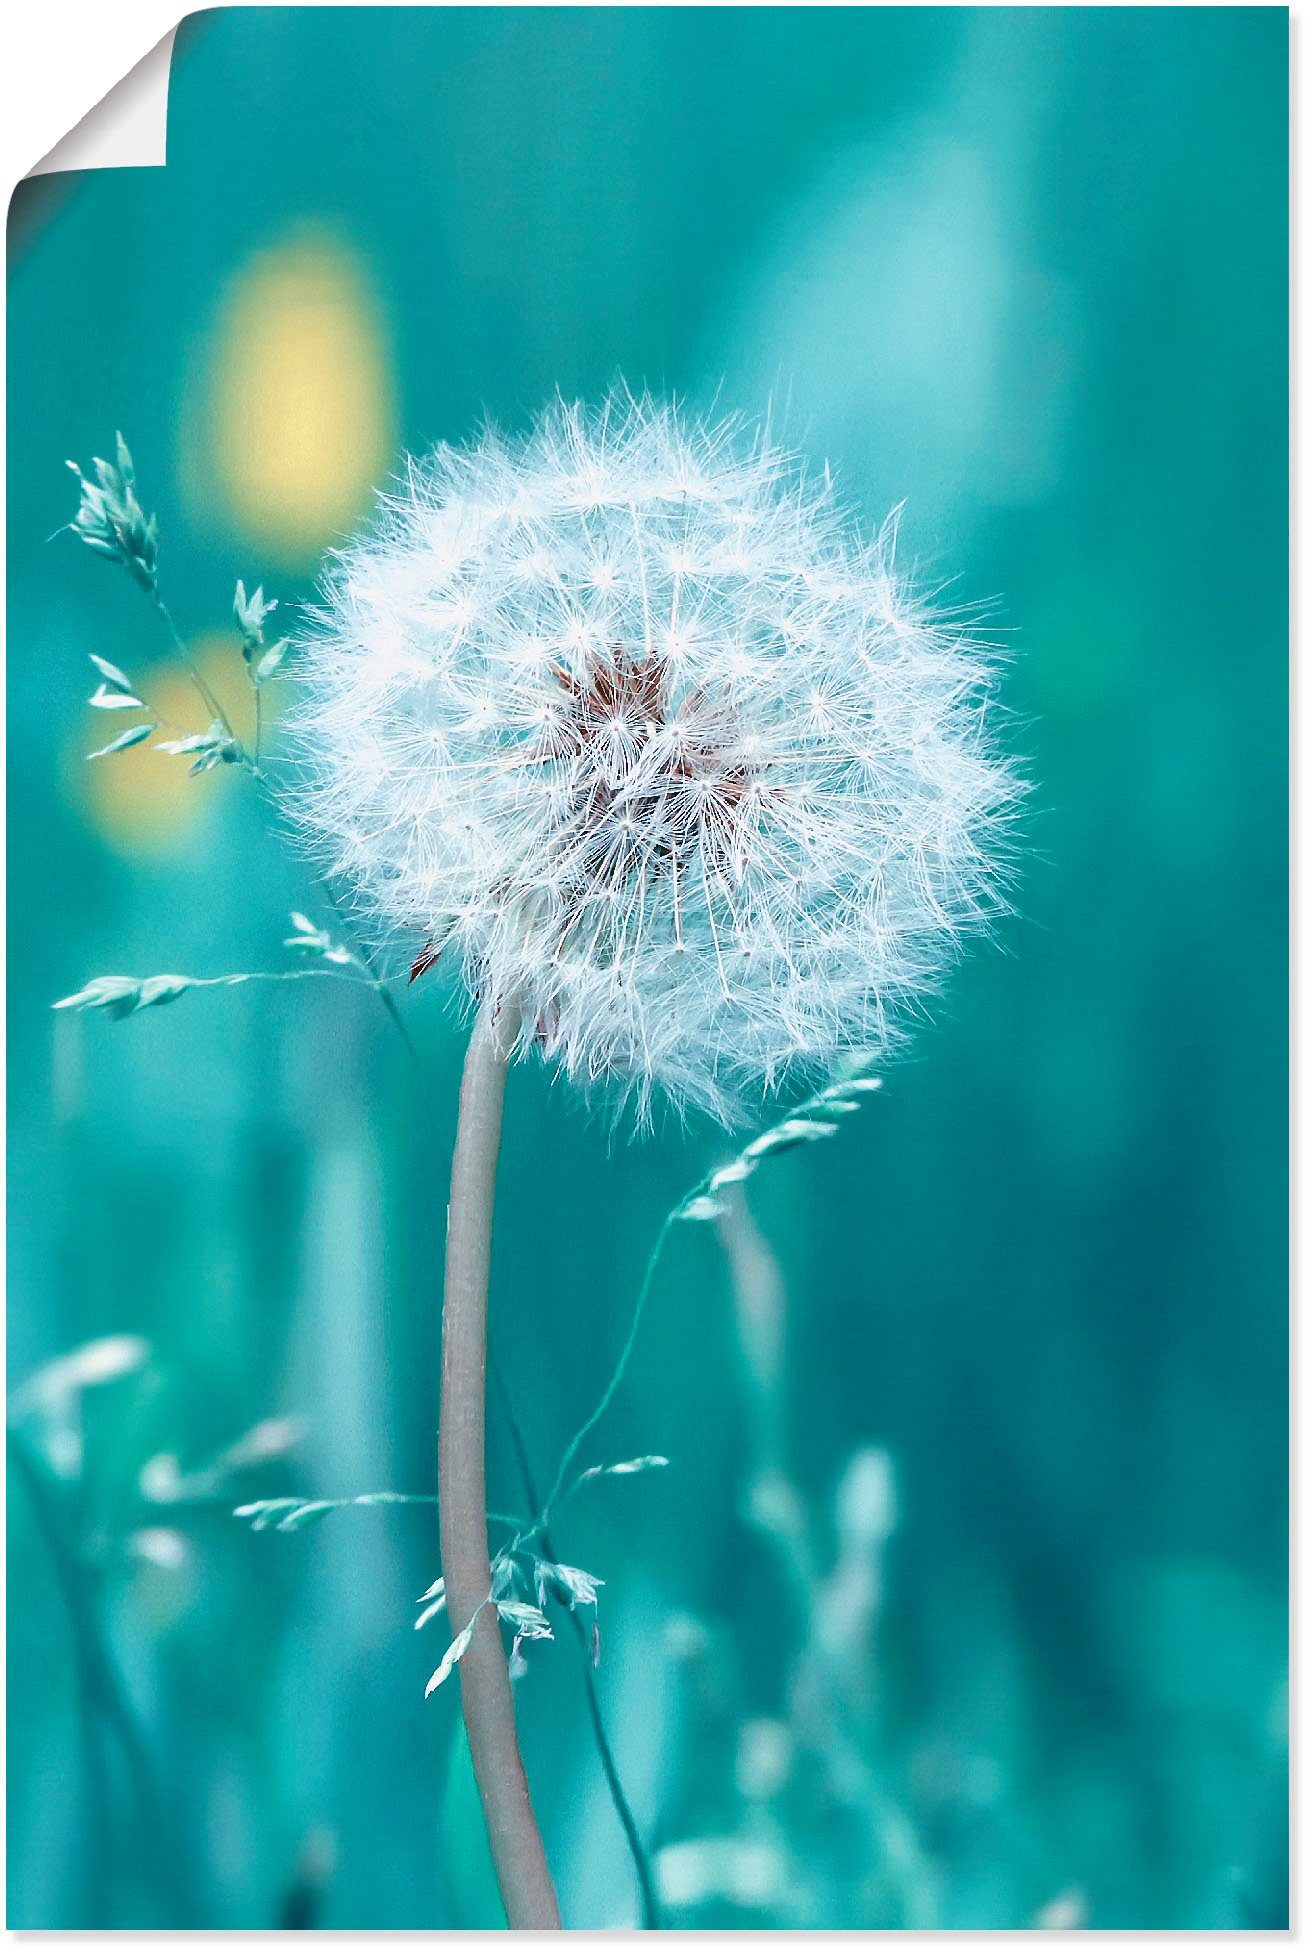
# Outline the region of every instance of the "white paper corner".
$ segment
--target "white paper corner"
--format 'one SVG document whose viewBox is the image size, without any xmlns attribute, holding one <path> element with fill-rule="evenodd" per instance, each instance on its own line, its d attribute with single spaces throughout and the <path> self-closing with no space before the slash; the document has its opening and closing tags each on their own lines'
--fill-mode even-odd
<svg viewBox="0 0 1306 1949">
<path fill-rule="evenodd" d="M 29 176 L 62 171 L 130 167 L 163 167 L 166 163 L 167 114 L 172 51 L 176 32 L 175 26 L 29 171 Z"/>
</svg>

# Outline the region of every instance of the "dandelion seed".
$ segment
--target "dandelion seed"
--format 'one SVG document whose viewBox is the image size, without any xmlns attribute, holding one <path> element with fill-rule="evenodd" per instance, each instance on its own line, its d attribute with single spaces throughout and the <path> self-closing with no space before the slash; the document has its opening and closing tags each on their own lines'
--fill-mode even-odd
<svg viewBox="0 0 1306 1949">
<path fill-rule="evenodd" d="M 992 743 L 992 658 L 912 593 L 894 562 L 893 527 L 866 543 L 838 507 L 830 484 L 744 427 L 702 425 L 655 401 L 623 399 L 590 411 L 558 403 L 518 442 L 495 437 L 409 465 L 402 490 L 383 500 L 374 533 L 339 554 L 296 671 L 301 697 L 291 727 L 302 763 L 292 809 L 326 868 L 348 880 L 381 948 L 407 968 L 458 967 L 470 996 L 521 1008 L 520 1048 L 537 1045 L 581 1086 L 612 1079 L 645 1110 L 656 1087 L 732 1121 L 760 1085 L 825 1079 L 848 1053 L 883 1053 L 971 934 L 1001 909 L 1007 829 L 1021 786 Z"/>
</svg>

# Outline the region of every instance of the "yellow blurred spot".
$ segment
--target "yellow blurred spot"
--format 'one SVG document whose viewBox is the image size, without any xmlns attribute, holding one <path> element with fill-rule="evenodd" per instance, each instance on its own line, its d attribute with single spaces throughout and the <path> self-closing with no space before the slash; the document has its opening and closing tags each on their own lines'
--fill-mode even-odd
<svg viewBox="0 0 1306 1949">
<path fill-rule="evenodd" d="M 196 444 L 208 449 L 209 464 L 191 470 L 199 513 L 217 485 L 242 529 L 269 556 L 286 565 L 310 565 L 364 513 L 391 460 L 393 408 L 389 362 L 379 305 L 362 263 L 345 244 L 325 233 L 301 231 L 253 256 L 228 287 L 219 312 L 212 347 L 207 437 Z"/>
<path fill-rule="evenodd" d="M 127 856 L 162 856 L 184 851 L 210 820 L 227 790 L 253 789 L 248 776 L 224 765 L 193 779 L 188 775 L 189 759 L 156 750 L 154 741 L 88 762 L 86 755 L 138 720 L 125 714 L 88 711 L 79 722 L 77 742 L 69 747 L 66 769 L 72 797 L 83 805 L 89 822 L 104 839 Z M 253 695 L 235 632 L 214 632 L 195 638 L 191 652 L 206 682 L 224 706 L 238 736 L 248 745 L 253 736 Z M 152 715 L 167 720 L 156 737 L 175 738 L 207 729 L 211 718 L 179 660 L 172 658 L 144 667 L 133 661 L 132 673 Z M 263 719 L 265 731 L 275 715 L 276 684 L 263 691 Z"/>
</svg>

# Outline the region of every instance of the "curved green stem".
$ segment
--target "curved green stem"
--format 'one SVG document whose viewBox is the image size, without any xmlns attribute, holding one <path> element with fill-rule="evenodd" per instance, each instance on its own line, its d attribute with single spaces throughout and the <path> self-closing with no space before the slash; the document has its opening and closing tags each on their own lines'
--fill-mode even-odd
<svg viewBox="0 0 1306 1949">
<path fill-rule="evenodd" d="M 662 1922 L 651 1865 L 632 1809 L 627 1798 L 607 1732 L 585 1626 L 573 1608 L 567 1613 L 581 1653 L 584 1688 L 596 1747 L 610 1798 L 627 1842 L 639 1886 L 645 1929 L 660 1930 Z M 556 1560 L 556 1551 L 544 1522 L 537 1488 L 519 1423 L 513 1411 L 507 1386 L 491 1355 L 490 1372 L 499 1391 L 501 1403 L 533 1520 L 540 1525 L 538 1532 L 543 1549 L 550 1560 Z"/>
<path fill-rule="evenodd" d="M 666 1240 L 680 1213 L 679 1207 L 665 1217 L 649 1258 L 628 1330 L 612 1374 L 598 1403 L 574 1435 L 565 1450 L 540 1518 L 541 1524 L 547 1521 L 563 1489 L 567 1474 L 584 1441 L 602 1419 L 616 1394 L 629 1364 Z"/>
<path fill-rule="evenodd" d="M 198 693 L 210 712 L 233 742 L 239 743 L 226 711 L 203 676 L 176 624 L 166 603 L 155 588 L 151 593 L 154 604 L 169 633 L 175 651 L 185 666 Z"/>
</svg>

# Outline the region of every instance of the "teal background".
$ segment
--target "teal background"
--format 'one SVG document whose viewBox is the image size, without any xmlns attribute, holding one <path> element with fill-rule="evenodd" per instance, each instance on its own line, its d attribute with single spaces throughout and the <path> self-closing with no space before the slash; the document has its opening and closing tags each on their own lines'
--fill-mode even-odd
<svg viewBox="0 0 1306 1949">
<path fill-rule="evenodd" d="M 784 1360 L 769 1384 L 740 1332 L 728 1259 L 708 1227 L 673 1237 L 629 1376 L 587 1458 L 664 1453 L 669 1469 L 593 1486 L 559 1524 L 558 1550 L 605 1580 L 598 1687 L 621 1771 L 678 1926 L 1224 1927 L 1285 1922 L 1286 9 L 228 9 L 186 20 L 174 56 L 167 165 L 24 183 L 11 206 L 9 410 L 9 1351 L 11 1388 L 99 1335 L 142 1335 L 146 1365 L 82 1394 L 83 1457 L 49 1474 L 50 1417 L 19 1414 L 56 1515 L 43 1521 L 10 1470 L 9 1922 L 14 1926 L 496 1926 L 453 1686 L 422 1703 L 443 1627 L 412 1636 L 413 1601 L 437 1572 L 430 1510 L 349 1510 L 300 1535 L 250 1534 L 228 1511 L 249 1496 L 433 1487 L 439 1257 L 461 1034 L 429 983 L 403 998 L 420 1073 L 378 1006 L 326 983 L 210 991 L 121 1024 L 48 1008 L 95 973 L 278 968 L 289 907 L 330 919 L 249 788 L 150 753 L 84 764 L 113 721 L 86 710 L 91 652 L 157 671 L 167 647 L 140 592 L 58 529 L 76 505 L 64 458 L 106 452 L 121 425 L 161 528 L 164 592 L 237 706 L 244 678 L 227 628 L 237 574 L 293 604 L 401 450 L 524 420 L 551 390 L 594 397 L 615 377 L 777 416 L 788 438 L 832 462 L 872 522 L 905 497 L 901 545 L 1009 631 L 1014 736 L 1036 783 L 1017 920 L 970 960 L 880 1095 L 830 1143 L 775 1160 L 750 1189 L 783 1282 Z M 512 1078 L 493 1311 L 496 1347 L 537 1472 L 546 1476 L 610 1370 L 660 1218 L 723 1146 L 705 1127 L 616 1136 L 535 1069 Z M 589 1734 L 576 1646 L 567 1632 L 534 1655 L 518 1701 L 534 1794 L 570 1922 L 634 1924 L 636 1885 Z M 148 1500 L 139 1471 L 161 1452 L 193 1471 L 267 1416 L 303 1423 L 289 1453 L 174 1506 Z M 80 1623 L 115 1661 L 142 1751 L 134 1765 L 91 1680 L 50 1555 L 50 1520 L 72 1566 Z M 755 1516 L 759 1469 L 779 1469 L 811 1543 L 805 1581 Z M 522 1498 L 499 1415 L 492 1496 Z"/>
</svg>

